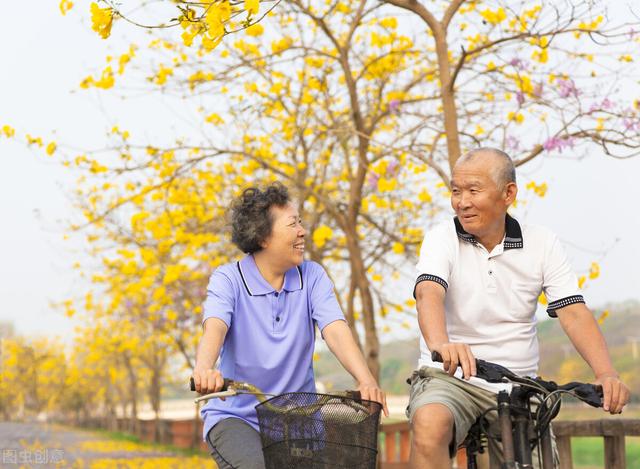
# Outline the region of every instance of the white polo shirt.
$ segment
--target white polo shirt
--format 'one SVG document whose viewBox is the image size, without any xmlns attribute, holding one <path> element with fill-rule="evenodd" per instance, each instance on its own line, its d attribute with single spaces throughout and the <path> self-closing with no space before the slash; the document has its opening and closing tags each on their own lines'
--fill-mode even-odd
<svg viewBox="0 0 640 469">
<path fill-rule="evenodd" d="M 446 289 L 445 303 L 446 325 L 450 342 L 468 343 L 476 357 L 503 365 L 520 375 L 535 376 L 538 368 L 539 355 L 535 314 L 539 295 L 543 290 L 548 300 L 547 314 L 556 318 L 555 310 L 574 303 L 585 303 L 578 287 L 577 277 L 572 270 L 564 250 L 556 236 L 545 228 L 538 226 L 522 226 L 508 214 L 505 221 L 506 234 L 502 242 L 489 252 L 470 234 L 465 231 L 457 218 L 445 222 L 428 231 L 423 241 L 417 266 L 418 275 L 416 285 L 423 281 L 435 281 Z M 433 362 L 425 340 L 421 336 L 421 354 L 418 366 L 430 366 L 443 368 L 441 364 Z M 483 380 L 473 380 L 474 384 L 496 391 L 496 386 L 487 386 Z"/>
</svg>

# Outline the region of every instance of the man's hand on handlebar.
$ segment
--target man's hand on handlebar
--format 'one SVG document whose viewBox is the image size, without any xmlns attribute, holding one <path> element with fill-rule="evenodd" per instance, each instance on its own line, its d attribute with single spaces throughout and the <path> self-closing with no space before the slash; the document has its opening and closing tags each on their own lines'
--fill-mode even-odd
<svg viewBox="0 0 640 469">
<path fill-rule="evenodd" d="M 603 410 L 612 414 L 620 414 L 629 400 L 630 393 L 628 388 L 619 378 L 616 374 L 605 374 L 600 376 L 596 379 L 595 383 L 601 385 L 603 390 Z"/>
<path fill-rule="evenodd" d="M 195 391 L 201 394 L 206 394 L 218 392 L 224 387 L 224 380 L 220 371 L 213 369 L 203 369 L 195 368 L 192 375 L 195 383 Z"/>
<path fill-rule="evenodd" d="M 464 379 L 469 380 L 471 376 L 475 376 L 477 371 L 476 368 L 476 361 L 469 345 L 461 343 L 443 343 L 439 344 L 434 344 L 431 348 L 432 352 L 437 352 L 441 355 L 444 371 L 453 376 L 459 365 L 462 369 Z"/>
</svg>

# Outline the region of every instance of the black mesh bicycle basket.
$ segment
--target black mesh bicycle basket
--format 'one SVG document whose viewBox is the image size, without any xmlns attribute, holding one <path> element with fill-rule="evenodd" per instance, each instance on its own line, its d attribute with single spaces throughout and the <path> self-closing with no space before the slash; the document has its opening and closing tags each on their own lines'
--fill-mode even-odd
<svg viewBox="0 0 640 469">
<path fill-rule="evenodd" d="M 307 469 L 351 468 L 358 469 L 375 469 L 376 465 L 378 433 L 381 405 L 376 402 L 326 394 L 297 392 L 281 394 L 256 406 L 266 469 L 298 468 Z"/>
</svg>

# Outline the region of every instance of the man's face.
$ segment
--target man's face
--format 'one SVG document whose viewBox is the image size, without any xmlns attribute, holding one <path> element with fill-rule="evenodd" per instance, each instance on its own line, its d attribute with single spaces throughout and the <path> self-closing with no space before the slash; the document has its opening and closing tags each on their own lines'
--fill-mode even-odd
<svg viewBox="0 0 640 469">
<path fill-rule="evenodd" d="M 274 206 L 270 207 L 270 212 L 273 222 L 272 230 L 270 236 L 263 242 L 263 250 L 268 253 L 270 258 L 275 260 L 286 269 L 299 265 L 303 262 L 305 239 L 306 232 L 302 225 L 298 211 L 292 203 L 282 207 Z"/>
<path fill-rule="evenodd" d="M 499 187 L 491 175 L 491 171 L 499 162 L 491 154 L 486 157 L 473 159 L 455 166 L 453 171 L 451 204 L 465 231 L 473 235 L 479 240 L 495 235 L 499 235 L 503 232 L 507 208 L 513 202 L 517 190 L 514 183 L 510 183 L 503 187 Z"/>
</svg>

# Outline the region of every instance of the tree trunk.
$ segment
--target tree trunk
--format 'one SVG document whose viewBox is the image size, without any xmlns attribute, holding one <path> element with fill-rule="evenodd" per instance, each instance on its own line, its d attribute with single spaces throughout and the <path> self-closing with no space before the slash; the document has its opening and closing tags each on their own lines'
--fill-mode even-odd
<svg viewBox="0 0 640 469">
<path fill-rule="evenodd" d="M 448 46 L 445 29 L 441 27 L 436 29 L 434 32 L 438 62 L 439 74 L 441 82 L 441 97 L 443 109 L 444 123 L 449 161 L 450 170 L 452 169 L 461 153 L 459 136 L 457 110 L 455 100 L 455 95 L 454 88 L 451 81 L 452 77 L 448 54 Z"/>
<path fill-rule="evenodd" d="M 131 412 L 129 418 L 129 431 L 135 435 L 138 435 L 139 431 L 137 400 L 137 379 L 131 362 L 131 358 L 128 353 L 124 355 L 124 361 L 129 381 L 129 400 L 131 407 Z"/>
<path fill-rule="evenodd" d="M 149 388 L 149 397 L 151 406 L 154 413 L 154 442 L 161 442 L 160 421 L 161 391 L 161 386 L 162 360 L 156 355 L 153 359 L 153 365 L 151 371 L 151 380 Z M 157 355 L 163 352 L 156 350 Z"/>
<path fill-rule="evenodd" d="M 350 256 L 352 280 L 354 279 L 360 295 L 363 323 L 365 330 L 365 334 L 364 355 L 368 366 L 375 379 L 379 380 L 380 367 L 379 360 L 379 343 L 375 323 L 375 309 L 371 292 L 369 286 L 369 280 L 367 277 L 361 250 L 358 241 L 356 225 L 348 227 L 349 232 L 346 237 Z"/>
</svg>

